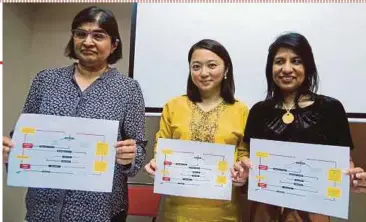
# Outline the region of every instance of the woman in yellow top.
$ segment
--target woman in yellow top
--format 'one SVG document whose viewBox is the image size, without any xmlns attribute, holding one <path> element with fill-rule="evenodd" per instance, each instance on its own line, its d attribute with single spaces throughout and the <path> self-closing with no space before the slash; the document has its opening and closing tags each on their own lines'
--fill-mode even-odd
<svg viewBox="0 0 366 222">
<path fill-rule="evenodd" d="M 198 42 L 192 46 L 188 54 L 188 59 L 190 71 L 188 76 L 187 95 L 177 97 L 171 100 L 164 106 L 160 124 L 160 129 L 156 135 L 156 139 L 161 138 L 166 138 L 236 145 L 236 157 L 239 161 L 241 157 L 245 158 L 248 154 L 243 144 L 243 136 L 248 114 L 248 109 L 246 105 L 238 101 L 234 97 L 235 88 L 233 74 L 233 66 L 228 52 L 221 44 L 213 40 L 205 39 Z M 240 215 L 238 208 L 234 187 L 232 201 L 213 200 L 170 196 L 166 198 L 163 216 L 165 222 L 233 222 L 239 221 Z M 155 160 L 153 159 L 145 166 L 145 170 L 151 175 L 155 175 L 156 165 Z M 240 182 L 235 180 L 233 185 L 241 185 Z"/>
</svg>

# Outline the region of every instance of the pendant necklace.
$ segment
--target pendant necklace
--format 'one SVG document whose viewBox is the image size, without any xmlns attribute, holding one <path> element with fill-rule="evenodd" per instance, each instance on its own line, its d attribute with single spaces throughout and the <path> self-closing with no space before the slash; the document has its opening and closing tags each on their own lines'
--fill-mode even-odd
<svg viewBox="0 0 366 222">
<path fill-rule="evenodd" d="M 294 120 L 294 116 L 290 111 L 294 106 L 296 104 L 294 104 L 289 108 L 288 109 L 284 103 L 283 104 L 284 109 L 285 107 L 286 113 L 282 116 L 282 120 L 285 124 L 289 124 L 293 122 Z"/>
</svg>

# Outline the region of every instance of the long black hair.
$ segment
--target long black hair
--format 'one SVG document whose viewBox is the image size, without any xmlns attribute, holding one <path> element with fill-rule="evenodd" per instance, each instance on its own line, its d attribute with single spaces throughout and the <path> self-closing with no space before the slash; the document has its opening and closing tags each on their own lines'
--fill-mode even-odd
<svg viewBox="0 0 366 222">
<path fill-rule="evenodd" d="M 210 39 L 203 39 L 192 46 L 189 51 L 188 56 L 188 63 L 190 64 L 192 56 L 195 50 L 200 49 L 205 49 L 210 51 L 214 53 L 218 56 L 224 61 L 225 69 L 227 71 L 226 75 L 226 79 L 223 79 L 221 85 L 221 96 L 226 103 L 233 104 L 235 101 L 234 95 L 235 91 L 235 86 L 233 74 L 233 67 L 231 58 L 228 52 L 224 46 L 218 42 L 214 40 Z M 188 76 L 187 87 L 187 95 L 190 100 L 194 102 L 201 102 L 202 100 L 197 86 L 194 84 L 190 72 Z"/>
<path fill-rule="evenodd" d="M 283 101 L 283 97 L 278 86 L 274 83 L 273 76 L 273 66 L 274 58 L 280 48 L 287 48 L 293 50 L 302 60 L 304 65 L 305 73 L 305 77 L 304 81 L 298 90 L 295 99 L 295 103 L 298 107 L 298 101 L 301 95 L 309 95 L 313 96 L 316 92 L 318 88 L 318 84 L 319 80 L 316 65 L 313 54 L 312 49 L 307 39 L 302 35 L 298 33 L 291 32 L 279 36 L 270 46 L 268 50 L 266 69 L 267 89 L 267 93 L 266 100 L 273 99 L 277 104 Z"/>
</svg>

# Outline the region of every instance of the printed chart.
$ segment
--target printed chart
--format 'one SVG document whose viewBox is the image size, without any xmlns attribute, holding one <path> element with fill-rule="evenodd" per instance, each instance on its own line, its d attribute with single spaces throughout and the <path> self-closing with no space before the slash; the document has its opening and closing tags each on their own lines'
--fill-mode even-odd
<svg viewBox="0 0 366 222">
<path fill-rule="evenodd" d="M 113 178 L 115 158 L 115 150 L 114 145 L 117 140 L 118 121 L 86 119 L 71 117 L 52 116 L 31 114 L 22 114 L 18 121 L 14 132 L 13 139 L 15 146 L 10 153 L 8 175 L 8 185 L 15 186 L 68 189 L 92 191 L 111 192 Z"/>
<path fill-rule="evenodd" d="M 157 167 L 154 184 L 154 192 L 156 193 L 180 196 L 201 198 L 230 200 L 232 187 L 230 169 L 233 165 L 234 159 L 235 146 L 231 145 L 225 145 L 188 141 L 164 139 L 159 139 L 158 141 L 156 157 Z"/>
<path fill-rule="evenodd" d="M 251 159 L 255 167 L 250 173 L 249 186 L 249 199 L 280 206 L 333 216 L 343 218 L 348 218 L 349 188 L 349 177 L 343 174 L 343 170 L 349 169 L 349 148 L 343 147 L 319 145 L 263 140 L 251 139 Z"/>
</svg>

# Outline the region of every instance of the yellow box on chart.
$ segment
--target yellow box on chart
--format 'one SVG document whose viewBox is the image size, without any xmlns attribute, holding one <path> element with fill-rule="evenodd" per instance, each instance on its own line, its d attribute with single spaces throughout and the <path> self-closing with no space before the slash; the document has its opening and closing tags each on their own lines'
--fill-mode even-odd
<svg viewBox="0 0 366 222">
<path fill-rule="evenodd" d="M 106 172 L 107 166 L 107 162 L 103 161 L 95 161 L 94 164 L 94 172 Z"/>
<path fill-rule="evenodd" d="M 166 155 L 172 154 L 173 152 L 173 150 L 171 149 L 162 149 L 162 151 L 161 152 Z"/>
<path fill-rule="evenodd" d="M 108 143 L 98 142 L 96 146 L 96 155 L 99 156 L 107 156 L 108 154 L 108 152 L 109 148 Z"/>
<path fill-rule="evenodd" d="M 265 152 L 257 152 L 256 155 L 258 157 L 263 157 L 261 158 L 268 157 L 269 157 L 269 153 Z"/>
<path fill-rule="evenodd" d="M 217 176 L 216 183 L 222 185 L 223 185 L 227 183 L 227 179 L 226 176 Z"/>
<path fill-rule="evenodd" d="M 19 155 L 15 157 L 18 159 L 27 159 L 30 157 L 28 156 L 23 155 Z"/>
<path fill-rule="evenodd" d="M 228 170 L 228 163 L 225 161 L 219 161 L 218 164 L 218 168 L 217 166 L 218 171 L 224 172 Z"/>
<path fill-rule="evenodd" d="M 21 129 L 21 133 L 26 134 L 33 134 L 31 135 L 35 134 L 36 130 L 35 128 L 29 127 L 22 127 Z"/>
<path fill-rule="evenodd" d="M 341 190 L 339 188 L 335 187 L 328 187 L 327 192 L 328 199 L 329 198 L 340 198 L 341 196 Z"/>
<path fill-rule="evenodd" d="M 331 181 L 340 183 L 342 180 L 342 170 L 340 169 L 329 169 L 328 172 L 328 180 Z"/>
</svg>

